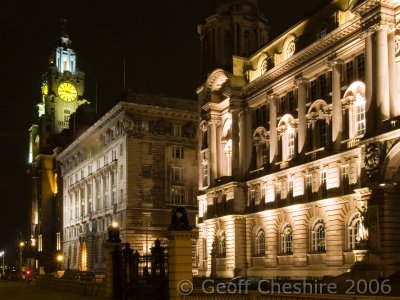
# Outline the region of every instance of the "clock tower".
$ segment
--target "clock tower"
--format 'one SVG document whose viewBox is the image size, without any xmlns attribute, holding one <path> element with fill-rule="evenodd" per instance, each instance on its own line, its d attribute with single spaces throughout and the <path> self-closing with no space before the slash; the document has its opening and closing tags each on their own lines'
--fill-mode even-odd
<svg viewBox="0 0 400 300">
<path fill-rule="evenodd" d="M 62 187 L 60 172 L 56 160 L 57 156 L 64 145 L 60 144 L 62 131 L 70 128 L 70 117 L 77 109 L 81 105 L 89 102 L 82 98 L 84 91 L 84 73 L 77 70 L 77 55 L 71 47 L 71 41 L 65 29 L 66 20 L 62 20 L 60 32 L 56 40 L 56 44 L 50 56 L 47 71 L 42 75 L 41 96 L 38 106 L 38 123 L 32 125 L 29 132 L 30 138 L 29 146 L 28 171 L 30 175 L 31 195 L 30 232 L 31 237 L 30 250 L 31 255 L 27 262 L 29 268 L 34 269 L 41 273 L 52 272 L 56 270 L 54 254 L 61 255 L 62 227 L 62 196 L 58 192 Z"/>
<path fill-rule="evenodd" d="M 77 70 L 77 57 L 75 52 L 71 47 L 71 41 L 65 29 L 66 20 L 61 20 L 61 30 L 56 41 L 56 45 L 49 59 L 49 66 L 47 72 L 43 74 L 42 91 L 42 97 L 41 102 L 38 106 L 39 118 L 45 116 L 46 128 L 47 133 L 51 135 L 60 133 L 63 130 L 69 128 L 69 119 L 71 114 L 74 113 L 79 106 L 87 101 L 82 99 L 84 91 L 84 73 Z"/>
</svg>

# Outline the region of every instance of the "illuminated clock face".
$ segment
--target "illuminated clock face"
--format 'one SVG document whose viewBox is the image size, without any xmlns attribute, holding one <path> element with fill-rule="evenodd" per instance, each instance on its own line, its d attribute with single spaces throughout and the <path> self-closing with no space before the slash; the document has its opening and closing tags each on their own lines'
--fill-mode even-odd
<svg viewBox="0 0 400 300">
<path fill-rule="evenodd" d="M 76 100 L 78 95 L 77 96 L 77 91 L 75 86 L 72 83 L 68 82 L 64 82 L 60 84 L 58 88 L 58 96 L 63 100 L 67 102 L 72 102 Z"/>
</svg>

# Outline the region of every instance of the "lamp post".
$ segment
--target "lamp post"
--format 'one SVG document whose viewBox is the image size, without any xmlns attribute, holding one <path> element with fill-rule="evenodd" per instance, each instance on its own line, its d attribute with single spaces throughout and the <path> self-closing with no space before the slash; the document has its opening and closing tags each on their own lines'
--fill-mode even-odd
<svg viewBox="0 0 400 300">
<path fill-rule="evenodd" d="M 4 250 L 0 252 L 0 257 L 2 257 L 2 277 L 6 276 L 5 275 L 5 269 L 4 258 L 5 254 Z"/>
<path fill-rule="evenodd" d="M 24 277 L 22 275 L 22 256 L 23 248 L 25 244 L 22 240 L 20 243 L 19 241 L 19 274 L 20 278 Z"/>
<path fill-rule="evenodd" d="M 61 269 L 61 265 L 64 259 L 63 255 L 62 254 L 58 254 L 56 258 L 58 266 L 57 270 L 58 269 L 59 272 Z"/>
</svg>

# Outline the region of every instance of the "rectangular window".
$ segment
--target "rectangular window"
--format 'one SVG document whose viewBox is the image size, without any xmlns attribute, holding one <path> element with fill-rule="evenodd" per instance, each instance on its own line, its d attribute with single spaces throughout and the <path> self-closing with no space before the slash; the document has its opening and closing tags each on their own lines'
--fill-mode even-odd
<svg viewBox="0 0 400 300">
<path fill-rule="evenodd" d="M 268 149 L 266 144 L 262 144 L 261 146 L 261 150 L 262 164 L 264 165 L 268 163 Z"/>
<path fill-rule="evenodd" d="M 365 118 L 365 105 L 364 103 L 360 103 L 360 104 L 355 106 L 356 122 L 356 137 L 360 136 L 365 134 L 365 129 L 366 125 Z"/>
<path fill-rule="evenodd" d="M 123 178 L 123 174 L 124 168 L 123 170 L 123 165 L 121 165 L 119 169 L 119 180 L 122 180 Z"/>
<path fill-rule="evenodd" d="M 142 177 L 147 178 L 151 178 L 151 165 L 142 165 Z"/>
<path fill-rule="evenodd" d="M 249 193 L 249 197 L 248 206 L 252 206 L 255 205 L 256 197 L 256 191 L 254 190 L 250 190 Z"/>
<path fill-rule="evenodd" d="M 61 250 L 61 236 L 60 232 L 57 232 L 56 235 L 56 250 L 59 250 L 57 251 Z"/>
<path fill-rule="evenodd" d="M 318 135 L 319 141 L 319 146 L 322 147 L 326 147 L 327 145 L 327 124 L 325 120 L 318 120 L 318 131 L 319 137 Z"/>
<path fill-rule="evenodd" d="M 143 203 L 150 203 L 148 204 L 152 203 L 152 191 L 149 189 L 144 189 L 142 192 L 142 199 Z"/>
<path fill-rule="evenodd" d="M 260 202 L 264 203 L 266 198 L 266 187 L 261 187 L 260 192 L 261 195 Z"/>
<path fill-rule="evenodd" d="M 181 183 L 182 181 L 182 168 L 180 167 L 172 167 L 171 176 L 171 181 L 175 183 Z"/>
<path fill-rule="evenodd" d="M 353 61 L 350 61 L 345 63 L 345 75 L 346 85 L 349 86 L 353 81 Z"/>
<path fill-rule="evenodd" d="M 308 100 L 312 100 L 312 101 L 317 99 L 317 80 L 312 80 L 310 83 L 310 98 L 312 98 Z"/>
<path fill-rule="evenodd" d="M 182 187 L 173 187 L 171 190 L 171 203 L 177 205 L 183 205 L 185 202 L 185 189 Z"/>
<path fill-rule="evenodd" d="M 289 108 L 289 112 L 294 112 L 296 110 L 297 106 L 296 100 L 295 98 L 295 94 L 293 90 L 291 91 L 289 91 L 287 95 L 287 99 Z"/>
<path fill-rule="evenodd" d="M 122 156 L 124 151 L 123 143 L 122 142 L 119 146 L 119 155 Z"/>
<path fill-rule="evenodd" d="M 364 54 L 361 54 L 356 57 L 357 69 L 357 77 L 360 81 L 364 81 L 365 79 L 365 58 Z"/>
<path fill-rule="evenodd" d="M 294 144 L 295 140 L 294 135 L 293 133 L 289 133 L 288 135 L 287 133 L 288 143 L 287 141 L 288 152 L 287 159 L 291 159 L 294 155 L 295 146 Z"/>
<path fill-rule="evenodd" d="M 173 124 L 173 136 L 177 137 L 181 137 L 182 135 L 182 126 L 179 124 Z"/>
<path fill-rule="evenodd" d="M 320 98 L 326 98 L 327 94 L 327 83 L 326 76 L 327 75 L 323 74 L 318 77 L 319 88 L 320 94 Z"/>
<path fill-rule="evenodd" d="M 173 146 L 172 148 L 173 154 L 173 158 L 182 159 L 184 158 L 184 147 L 182 146 Z"/>
<path fill-rule="evenodd" d="M 279 103 L 279 108 L 278 106 L 279 112 L 279 113 L 283 115 L 285 113 L 285 109 L 286 95 L 282 97 L 281 96 Z"/>
<path fill-rule="evenodd" d="M 106 155 L 108 154 L 104 155 L 104 165 L 108 164 L 108 155 Z"/>
<path fill-rule="evenodd" d="M 92 174 L 92 165 L 88 165 L 88 175 Z"/>
<path fill-rule="evenodd" d="M 208 185 L 208 175 L 209 177 L 208 163 L 207 163 L 203 165 L 202 164 L 203 172 L 203 187 L 209 186 Z"/>
<path fill-rule="evenodd" d="M 142 121 L 141 125 L 142 133 L 148 133 L 149 131 L 149 122 L 147 121 Z"/>
<path fill-rule="evenodd" d="M 276 200 L 279 201 L 282 199 L 281 194 L 282 190 L 281 192 L 281 182 L 277 182 L 275 185 L 275 192 Z"/>
</svg>

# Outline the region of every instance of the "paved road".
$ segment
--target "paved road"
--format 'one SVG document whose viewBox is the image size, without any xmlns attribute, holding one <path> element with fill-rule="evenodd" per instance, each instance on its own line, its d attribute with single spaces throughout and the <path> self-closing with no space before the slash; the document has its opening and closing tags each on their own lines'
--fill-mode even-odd
<svg viewBox="0 0 400 300">
<path fill-rule="evenodd" d="M 106 300 L 106 298 L 101 297 L 97 297 L 81 296 L 76 294 L 61 292 L 57 290 L 40 288 L 33 285 L 29 285 L 24 283 L 8 281 L 4 280 L 0 280 L 0 300 Z"/>
</svg>

